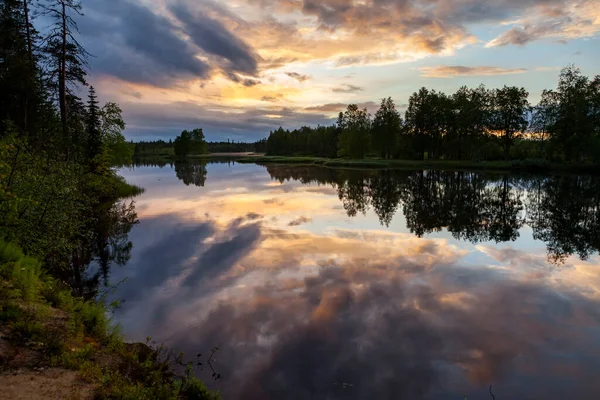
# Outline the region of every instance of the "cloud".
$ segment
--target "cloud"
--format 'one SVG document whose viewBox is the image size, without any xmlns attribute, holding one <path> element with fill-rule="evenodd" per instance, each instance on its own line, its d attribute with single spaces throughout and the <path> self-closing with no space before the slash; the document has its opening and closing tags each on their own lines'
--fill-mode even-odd
<svg viewBox="0 0 600 400">
<path fill-rule="evenodd" d="M 308 223 L 312 222 L 312 218 L 302 216 L 288 223 L 288 227 L 289 226 L 293 227 Z"/>
<path fill-rule="evenodd" d="M 167 87 L 177 79 L 203 79 L 208 78 L 211 68 L 207 63 L 197 58 L 194 47 L 176 35 L 174 25 L 165 17 L 155 14 L 148 7 L 129 1 L 101 0 L 86 2 L 86 10 L 89 9 L 88 17 L 80 24 L 83 41 L 87 48 L 94 56 L 91 61 L 94 73 L 108 74 L 130 82 L 144 82 L 159 86 Z"/>
<path fill-rule="evenodd" d="M 307 80 L 311 79 L 311 76 L 298 73 L 294 72 L 286 72 L 286 75 L 298 81 L 299 82 L 303 82 Z"/>
<path fill-rule="evenodd" d="M 485 66 L 470 67 L 464 66 L 426 66 L 419 69 L 421 72 L 421 76 L 425 77 L 444 78 L 448 78 L 460 76 L 487 76 L 502 75 L 526 73 L 529 70 L 522 68 L 517 68 L 509 69 L 497 67 Z"/>
<path fill-rule="evenodd" d="M 261 102 L 275 103 L 277 93 L 284 94 L 278 104 L 309 115 L 297 118 L 310 126 L 324 121 L 317 102 L 333 92 L 338 95 L 331 103 L 343 103 L 346 95 L 370 90 L 370 84 L 339 86 L 343 81 L 330 73 L 332 69 L 354 67 L 360 75 L 362 67 L 411 62 L 434 56 L 452 56 L 464 48 L 479 42 L 472 27 L 482 23 L 501 27 L 504 31 L 487 43 L 488 47 L 527 44 L 543 38 L 559 41 L 595 36 L 600 30 L 600 3 L 592 0 L 530 0 L 471 0 L 449 1 L 425 0 L 408 1 L 404 0 L 259 0 L 220 2 L 212 0 L 156 0 L 87 0 L 84 4 L 85 19 L 79 19 L 83 45 L 95 56 L 90 60 L 92 71 L 90 79 L 105 99 L 116 94 L 126 113 L 125 103 L 138 99 L 136 108 L 164 106 L 166 121 L 159 125 L 176 125 L 174 104 L 194 101 L 204 114 L 222 113 L 234 120 L 231 128 L 223 128 L 209 116 L 208 124 L 219 126 L 218 134 L 245 135 L 239 128 L 249 114 L 254 115 Z M 127 136 L 145 134 L 149 137 L 159 134 L 159 128 L 138 120 L 128 121 Z M 500 71 L 471 70 L 450 75 L 494 75 Z M 257 137 L 259 124 L 251 123 L 249 137 Z M 165 139 L 178 131 L 169 128 L 159 135 Z M 127 87 L 129 95 L 120 92 L 116 87 Z M 381 84 L 377 83 L 374 89 L 378 97 Z M 265 115 L 280 115 L 266 112 L 258 118 L 263 120 Z M 155 88 L 167 89 L 164 95 Z M 310 76 L 296 71 L 310 71 Z M 310 80 L 312 85 L 299 84 Z M 194 118 L 202 124 L 202 118 Z"/>
<path fill-rule="evenodd" d="M 355 85 L 349 84 L 344 84 L 343 86 L 337 87 L 331 90 L 335 93 L 355 93 L 359 92 L 364 91 L 364 88 Z"/>
<path fill-rule="evenodd" d="M 181 1 L 172 4 L 169 9 L 173 14 L 183 25 L 185 31 L 191 38 L 193 43 L 206 54 L 218 57 L 225 62 L 220 64 L 222 68 L 230 73 L 235 72 L 239 72 L 249 75 L 256 75 L 260 58 L 244 41 L 233 34 L 219 21 L 208 16 L 203 9 L 193 10 Z"/>
<path fill-rule="evenodd" d="M 534 41 L 547 38 L 551 38 L 560 43 L 570 39 L 590 37 L 600 32 L 600 3 L 594 0 L 577 0 L 569 2 L 550 1 L 546 3 L 538 0 L 536 7 L 532 7 L 526 17 L 518 21 L 518 25 L 503 33 L 486 44 L 488 48 L 501 46 L 514 45 L 522 46 Z"/>
<path fill-rule="evenodd" d="M 561 67 L 536 67 L 535 70 L 538 71 L 544 72 L 553 71 L 560 71 L 561 69 Z"/>
<path fill-rule="evenodd" d="M 277 96 L 263 96 L 261 99 L 261 101 L 270 102 L 278 102 L 281 98 Z"/>
</svg>

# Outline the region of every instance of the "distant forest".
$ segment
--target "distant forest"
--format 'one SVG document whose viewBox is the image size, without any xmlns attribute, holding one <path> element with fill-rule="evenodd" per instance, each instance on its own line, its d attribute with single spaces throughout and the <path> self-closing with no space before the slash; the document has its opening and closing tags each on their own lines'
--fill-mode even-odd
<svg viewBox="0 0 600 400">
<path fill-rule="evenodd" d="M 266 138 L 265 140 L 254 143 L 236 142 L 232 140 L 216 142 L 205 142 L 206 148 L 198 154 L 209 153 L 244 153 L 249 152 L 266 153 Z M 162 139 L 157 141 L 140 141 L 135 143 L 134 156 L 138 157 L 155 156 L 174 156 L 176 153 L 175 149 L 176 145 L 172 139 L 167 142 Z M 188 154 L 195 154 L 193 151 Z"/>
<path fill-rule="evenodd" d="M 366 109 L 361 109 L 355 104 L 350 104 L 344 112 L 340 112 L 335 124 L 330 126 L 302 127 L 292 130 L 280 128 L 269 133 L 268 138 L 252 143 L 218 142 L 208 143 L 208 152 L 255 152 L 278 156 L 306 156 L 359 159 L 370 158 L 420 160 L 427 159 L 475 160 L 510 160 L 539 159 L 560 162 L 600 162 L 600 75 L 592 79 L 585 76 L 575 66 L 568 66 L 560 72 L 557 89 L 543 91 L 539 104 L 534 106 L 529 103 L 529 92 L 524 88 L 504 86 L 498 89 L 489 89 L 482 85 L 475 88 L 462 87 L 450 95 L 423 87 L 411 96 L 403 119 L 392 98 L 383 99 L 379 108 L 373 117 Z M 136 155 L 173 155 L 173 143 L 159 142 L 140 142 L 136 144 Z"/>
</svg>

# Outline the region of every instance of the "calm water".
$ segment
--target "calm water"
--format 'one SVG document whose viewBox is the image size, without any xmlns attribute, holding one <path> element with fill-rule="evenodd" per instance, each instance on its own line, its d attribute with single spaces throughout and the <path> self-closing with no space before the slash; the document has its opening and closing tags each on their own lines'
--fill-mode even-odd
<svg viewBox="0 0 600 400">
<path fill-rule="evenodd" d="M 128 277 L 115 294 L 126 301 L 116 315 L 128 340 L 144 341 L 147 335 L 193 357 L 200 351 L 204 362 L 213 346 L 221 346 L 212 365 L 223 378 L 213 383 L 207 362 L 197 375 L 222 392 L 226 399 L 464 399 L 490 399 L 489 385 L 497 399 L 596 399 L 600 390 L 600 228 L 600 180 L 590 177 L 527 177 L 466 172 L 413 171 L 383 172 L 247 165 L 222 163 L 205 165 L 143 166 L 121 171 L 127 180 L 148 189 L 136 202 L 140 222 L 129 234 L 134 246 L 129 264 L 111 271 L 111 283 Z"/>
</svg>

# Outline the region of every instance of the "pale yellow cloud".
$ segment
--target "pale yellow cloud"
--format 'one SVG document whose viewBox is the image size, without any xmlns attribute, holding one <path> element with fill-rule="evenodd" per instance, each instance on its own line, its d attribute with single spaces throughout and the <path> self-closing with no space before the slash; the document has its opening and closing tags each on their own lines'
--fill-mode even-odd
<svg viewBox="0 0 600 400">
<path fill-rule="evenodd" d="M 423 77 L 446 78 L 451 78 L 461 76 L 491 76 L 498 75 L 519 74 L 528 72 L 528 70 L 523 68 L 505 68 L 486 66 L 477 66 L 473 67 L 465 66 L 426 66 L 419 69 Z"/>
</svg>

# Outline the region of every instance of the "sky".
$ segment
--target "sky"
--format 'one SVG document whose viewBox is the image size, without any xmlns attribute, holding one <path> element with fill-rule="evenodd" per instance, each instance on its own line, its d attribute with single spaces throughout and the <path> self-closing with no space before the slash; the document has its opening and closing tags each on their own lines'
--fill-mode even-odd
<svg viewBox="0 0 600 400">
<path fill-rule="evenodd" d="M 375 113 L 381 98 L 392 96 L 402 113 L 411 94 L 423 86 L 449 93 L 464 85 L 473 87 L 482 83 L 491 88 L 507 85 L 523 86 L 529 91 L 531 103 L 538 103 L 542 90 L 554 88 L 561 68 L 573 63 L 589 76 L 600 74 L 600 0 L 176 0 L 84 0 L 83 6 L 84 17 L 78 19 L 82 43 L 91 54 L 89 79 L 103 101 L 116 101 L 121 105 L 127 125 L 126 138 L 136 140 L 174 139 L 183 129 L 202 128 L 208 140 L 252 141 L 268 136 L 269 131 L 280 126 L 291 129 L 304 125 L 330 124 L 348 103 L 357 103 Z"/>
</svg>

